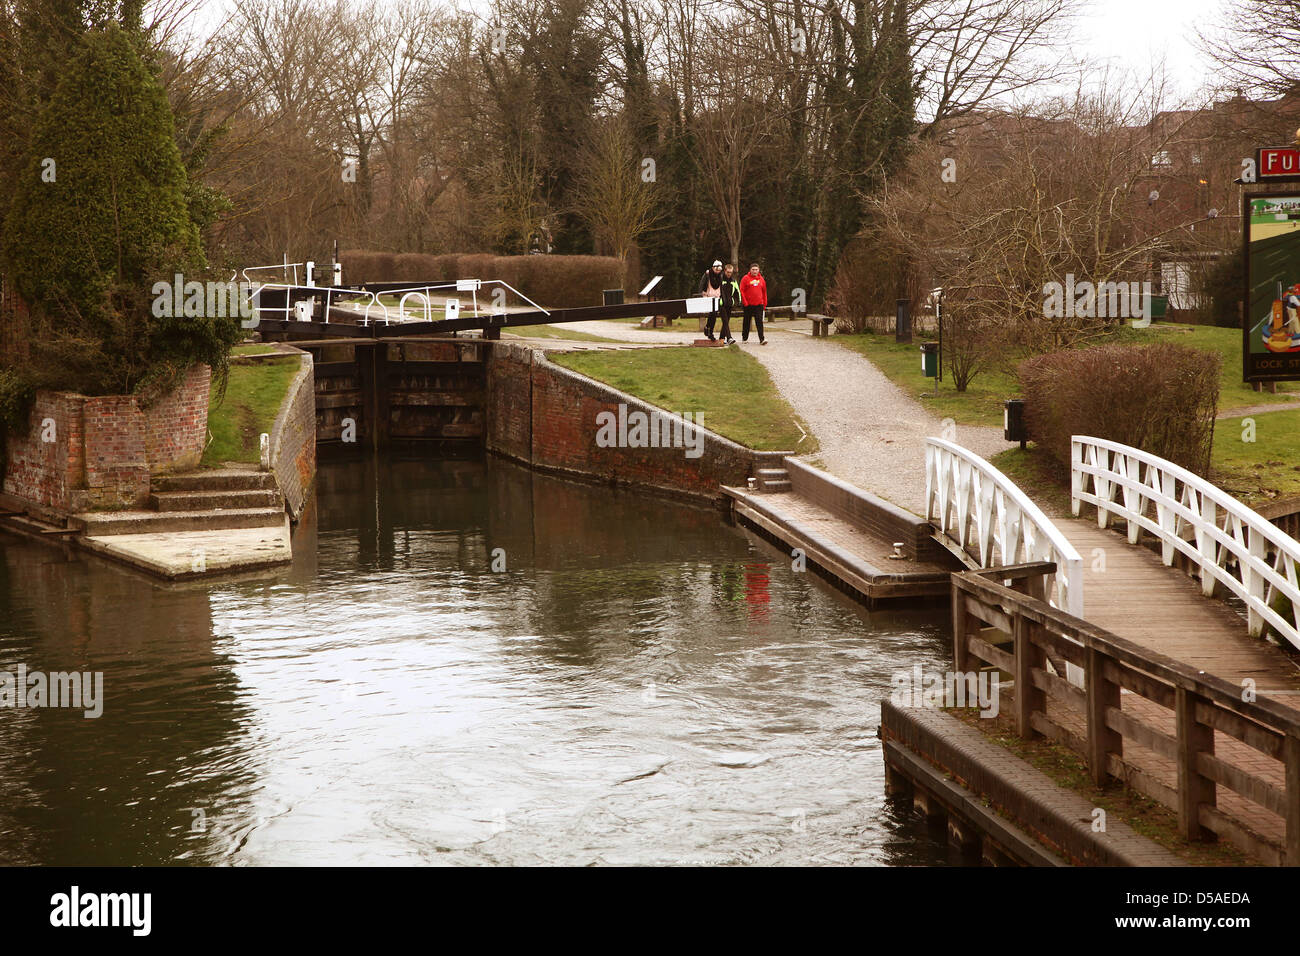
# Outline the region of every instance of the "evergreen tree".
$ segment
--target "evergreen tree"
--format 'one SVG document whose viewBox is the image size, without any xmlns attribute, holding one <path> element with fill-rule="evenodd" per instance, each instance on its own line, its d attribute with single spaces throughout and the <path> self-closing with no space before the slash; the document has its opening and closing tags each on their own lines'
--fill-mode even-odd
<svg viewBox="0 0 1300 956">
<path fill-rule="evenodd" d="M 4 259 L 13 284 L 32 312 L 32 365 L 24 372 L 33 385 L 102 394 L 134 391 L 144 383 L 169 377 L 200 361 L 221 373 L 240 328 L 236 317 L 153 317 L 151 286 L 178 273 L 195 279 L 204 265 L 198 230 L 190 214 L 191 188 L 176 144 L 174 122 L 163 89 L 141 55 L 132 33 L 112 23 L 84 34 L 72 56 L 62 62 L 53 95 L 37 119 L 5 224 Z"/>
</svg>

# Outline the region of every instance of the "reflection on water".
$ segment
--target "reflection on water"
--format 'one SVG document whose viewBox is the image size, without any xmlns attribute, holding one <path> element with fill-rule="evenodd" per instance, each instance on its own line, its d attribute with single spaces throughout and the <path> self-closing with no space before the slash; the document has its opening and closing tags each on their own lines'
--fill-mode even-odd
<svg viewBox="0 0 1300 956">
<path fill-rule="evenodd" d="M 679 863 L 933 863 L 949 861 L 944 846 L 885 800 L 877 722 L 891 674 L 919 662 L 928 670 L 945 666 L 944 615 L 936 611 L 865 612 L 710 510 L 537 476 L 499 460 L 425 463 L 374 461 L 322 465 L 315 505 L 296 532 L 294 567 L 265 579 L 165 588 L 104 563 L 0 537 L 0 668 L 104 671 L 104 716 L 88 721 L 79 710 L 0 710 L 0 859 L 8 863 L 88 864 Z"/>
</svg>

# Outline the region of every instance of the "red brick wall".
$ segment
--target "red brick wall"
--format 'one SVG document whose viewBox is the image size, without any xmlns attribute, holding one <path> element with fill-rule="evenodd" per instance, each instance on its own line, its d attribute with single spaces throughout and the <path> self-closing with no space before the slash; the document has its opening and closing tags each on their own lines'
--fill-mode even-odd
<svg viewBox="0 0 1300 956">
<path fill-rule="evenodd" d="M 7 444 L 7 458 L 3 489 L 7 493 L 60 510 L 71 510 L 73 490 L 85 485 L 84 441 L 82 434 L 82 407 L 85 397 L 71 393 L 42 391 L 37 394 L 29 419 L 29 433 L 21 439 L 10 434 Z"/>
<path fill-rule="evenodd" d="M 145 408 L 134 395 L 89 397 L 67 392 L 38 391 L 25 435 L 10 434 L 7 439 L 7 462 L 3 487 L 5 493 L 60 512 L 78 512 L 92 509 L 141 507 L 147 502 L 151 473 L 196 465 L 206 439 L 209 369 L 190 372 L 176 390 Z"/>
<path fill-rule="evenodd" d="M 145 440 L 146 424 L 145 418 L 134 396 L 104 396 L 85 398 L 83 406 L 85 464 L 85 491 L 83 499 L 86 510 L 136 507 L 144 504 L 148 497 L 150 472 Z"/>
<path fill-rule="evenodd" d="M 596 442 L 599 412 L 618 413 L 619 404 L 650 414 L 654 406 L 548 361 L 544 355 L 522 346 L 505 345 L 494 348 L 488 358 L 487 448 L 547 471 L 711 499 L 718 498 L 720 485 L 744 485 L 747 477 L 769 462 L 779 465 L 781 453 L 757 453 L 708 431 L 707 412 L 704 417 L 703 454 L 698 458 L 687 458 L 683 447 L 651 448 L 600 447 Z"/>
<path fill-rule="evenodd" d="M 531 385 L 533 350 L 507 345 L 494 347 L 487 356 L 486 441 L 487 448 L 520 461 L 532 464 Z"/>
<path fill-rule="evenodd" d="M 145 417 L 145 436 L 149 468 L 154 472 L 187 470 L 198 466 L 207 437 L 207 419 L 211 370 L 207 365 L 196 365 L 187 374 L 179 386 L 143 410 Z"/>
<path fill-rule="evenodd" d="M 315 402 L 313 360 L 309 353 L 302 352 L 300 362 L 300 370 L 291 384 L 270 433 L 270 466 L 292 517 L 298 519 L 312 490 L 316 469 L 316 407 Z"/>
</svg>

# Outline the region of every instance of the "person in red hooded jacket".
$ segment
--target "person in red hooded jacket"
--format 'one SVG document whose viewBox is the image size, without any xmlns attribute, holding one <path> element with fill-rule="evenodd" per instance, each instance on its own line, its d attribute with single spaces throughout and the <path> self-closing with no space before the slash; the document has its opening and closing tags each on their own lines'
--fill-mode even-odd
<svg viewBox="0 0 1300 956">
<path fill-rule="evenodd" d="M 760 345 L 766 345 L 763 328 L 763 313 L 768 302 L 766 283 L 762 275 L 758 264 L 754 263 L 740 282 L 740 290 L 743 309 L 742 341 L 748 340 L 752 320 L 755 324 Z"/>
</svg>

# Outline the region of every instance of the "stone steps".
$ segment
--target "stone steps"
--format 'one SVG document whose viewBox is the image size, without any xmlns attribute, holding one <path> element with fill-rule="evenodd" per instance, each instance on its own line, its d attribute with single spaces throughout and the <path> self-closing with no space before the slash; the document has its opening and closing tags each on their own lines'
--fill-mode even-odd
<svg viewBox="0 0 1300 956">
<path fill-rule="evenodd" d="M 152 534 L 168 532 L 208 531 L 239 528 L 273 527 L 282 525 L 285 511 L 282 507 L 218 509 L 162 512 L 145 510 L 85 513 L 73 516 L 70 520 L 87 536 L 131 534 Z"/>
<path fill-rule="evenodd" d="M 250 469 L 223 468 L 170 475 L 155 476 L 151 482 L 151 492 L 189 492 L 253 490 L 278 490 L 274 476 L 268 472 Z"/>
<path fill-rule="evenodd" d="M 759 468 L 756 472 L 756 479 L 760 490 L 765 493 L 782 493 L 791 491 L 792 487 L 787 469 L 781 468 Z"/>
<path fill-rule="evenodd" d="M 158 512 L 179 511 L 183 512 L 283 507 L 283 501 L 279 491 L 272 489 L 240 489 L 220 491 L 161 491 L 150 494 L 149 507 Z"/>
</svg>

